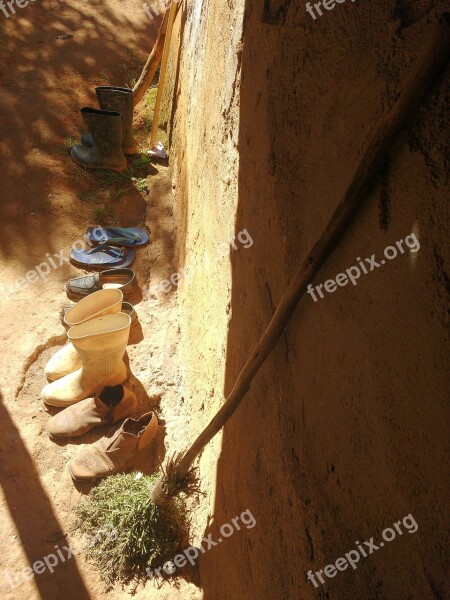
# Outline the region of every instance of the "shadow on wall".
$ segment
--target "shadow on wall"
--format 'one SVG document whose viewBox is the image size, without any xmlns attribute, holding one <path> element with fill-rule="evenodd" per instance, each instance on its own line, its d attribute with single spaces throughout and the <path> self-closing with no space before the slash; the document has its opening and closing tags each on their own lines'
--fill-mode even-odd
<svg viewBox="0 0 450 600">
<path fill-rule="evenodd" d="M 115 11 L 113 3 L 94 1 L 84 5 L 72 1 L 62 4 L 43 1 L 31 3 L 7 18 L 0 11 L 0 154 L 2 158 L 2 183 L 0 191 L 0 250 L 4 257 L 17 257 L 32 236 L 35 256 L 44 258 L 47 251 L 59 251 L 48 234 L 57 218 L 45 209 L 46 200 L 56 180 L 60 191 L 80 190 L 83 173 L 78 169 L 73 171 L 66 145 L 73 145 L 83 124 L 78 110 L 84 105 L 96 106 L 95 85 L 130 85 L 130 79 L 136 75 L 130 68 L 130 64 L 143 61 L 133 54 L 132 47 L 149 51 L 158 29 L 156 21 L 151 23 L 142 11 L 142 25 L 136 27 L 136 22 Z M 25 251 L 18 257 L 29 269 L 37 263 Z M 70 218 L 76 223 L 79 215 L 74 213 Z M 133 8 L 141 11 L 141 5 L 138 1 Z M 74 36 L 65 40 L 57 39 L 64 35 Z M 42 235 L 31 235 L 41 229 Z"/>
<path fill-rule="evenodd" d="M 288 329 L 261 370 L 245 401 L 225 428 L 217 474 L 214 520 L 204 533 L 218 541 L 221 526 L 247 510 L 255 517 L 256 527 L 235 532 L 201 557 L 200 568 L 204 600 L 329 598 L 337 596 L 340 600 L 444 597 L 443 532 L 445 528 L 445 476 L 440 448 L 444 446 L 446 379 L 438 365 L 445 339 L 441 323 L 442 299 L 433 313 L 434 292 L 425 290 L 435 268 L 432 254 L 425 249 L 417 261 L 399 260 L 356 287 L 344 289 L 316 304 L 308 296 L 301 302 Z M 232 319 L 228 339 L 225 395 L 230 391 L 243 364 L 266 327 L 296 267 L 319 236 L 351 178 L 362 147 L 409 70 L 431 26 L 425 22 L 405 43 L 392 39 L 394 1 L 380 7 L 361 3 L 340 7 L 321 28 L 294 6 L 283 27 L 275 27 L 262 18 L 258 2 L 248 0 L 242 60 L 239 201 L 235 231 L 246 228 L 255 240 L 252 249 L 232 255 Z M 419 218 L 423 238 L 444 237 L 431 226 L 422 199 L 427 175 L 421 155 L 408 152 L 404 135 L 391 152 L 390 189 L 395 189 L 395 207 L 388 227 L 379 225 L 379 182 L 339 247 L 317 277 L 320 283 L 353 264 L 357 255 L 368 256 L 410 233 Z M 403 536 L 363 563 L 316 587 L 306 579 L 306 571 L 322 569 L 353 548 L 356 541 L 379 535 L 382 530 L 411 512 L 419 524 L 417 536 Z M 444 96 L 442 88 L 429 99 L 414 127 L 428 131 L 423 120 L 439 132 Z M 444 218 L 445 184 L 438 185 L 433 205 L 437 220 Z M 407 183 L 418 168 L 422 179 L 413 190 Z M 395 73 L 389 66 L 393 53 L 404 53 L 395 60 Z M 445 181 L 444 162 L 440 156 L 440 174 Z M 425 340 L 418 356 L 417 339 Z"/>
<path fill-rule="evenodd" d="M 30 567 L 35 563 L 56 552 L 55 545 L 61 549 L 68 543 L 53 510 L 50 500 L 42 486 L 30 455 L 0 396 L 0 481 L 5 501 L 19 537 L 20 542 Z M 65 597 L 87 600 L 91 598 L 78 571 L 76 561 L 72 559 L 59 564 L 51 574 L 48 569 L 42 574 L 34 576 L 35 587 L 39 598 L 46 600 L 58 589 L 64 590 Z M 12 572 L 2 569 L 0 576 L 0 589 L 9 592 L 25 580 L 22 574 L 22 568 L 18 566 L 18 571 Z M 50 564 L 54 563 L 54 559 L 49 559 Z M 24 498 L 29 499 L 24 503 Z"/>
</svg>

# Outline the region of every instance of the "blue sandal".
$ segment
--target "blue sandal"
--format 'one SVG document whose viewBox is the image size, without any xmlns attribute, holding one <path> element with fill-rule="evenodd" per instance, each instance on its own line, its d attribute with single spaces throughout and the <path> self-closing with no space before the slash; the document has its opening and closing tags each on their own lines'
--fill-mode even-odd
<svg viewBox="0 0 450 600">
<path fill-rule="evenodd" d="M 106 244 L 110 245 L 126 247 L 137 247 L 145 245 L 149 242 L 149 236 L 144 230 L 134 227 L 127 228 L 113 227 L 106 228 L 98 227 L 89 227 L 86 231 L 86 238 L 91 244 L 98 245 L 102 245 Z"/>
<path fill-rule="evenodd" d="M 70 254 L 70 262 L 74 265 L 81 268 L 89 270 L 103 270 L 106 268 L 127 267 L 131 266 L 134 261 L 136 254 L 134 250 L 105 245 L 101 245 L 88 250 L 80 250 L 72 248 Z"/>
</svg>

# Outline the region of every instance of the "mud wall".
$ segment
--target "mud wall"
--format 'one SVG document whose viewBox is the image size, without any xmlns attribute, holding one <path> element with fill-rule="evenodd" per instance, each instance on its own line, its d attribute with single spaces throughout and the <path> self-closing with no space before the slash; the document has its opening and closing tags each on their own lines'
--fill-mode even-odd
<svg viewBox="0 0 450 600">
<path fill-rule="evenodd" d="M 170 147 L 173 189 L 175 194 L 175 250 L 176 258 L 172 280 L 176 285 L 167 284 L 168 294 L 179 288 L 181 339 L 177 358 L 183 378 L 182 386 L 186 391 L 186 402 L 194 403 L 199 417 L 192 423 L 193 437 L 204 427 L 223 399 L 228 325 L 231 315 L 231 266 L 229 258 L 230 242 L 235 246 L 235 218 L 238 202 L 239 142 L 239 91 L 241 43 L 244 7 L 240 2 L 233 8 L 224 8 L 221 1 L 212 2 L 189 2 L 184 10 L 180 10 L 174 28 L 172 50 L 167 77 L 167 91 L 163 104 L 163 126 L 167 131 L 166 143 Z M 214 490 L 216 464 L 221 442 L 219 436 L 206 452 L 201 465 L 206 489 Z"/>
<path fill-rule="evenodd" d="M 201 471 L 208 496 L 197 514 L 199 531 L 218 539 L 220 525 L 249 508 L 258 526 L 240 531 L 201 557 L 200 568 L 205 599 L 252 598 L 420 599 L 445 597 L 445 473 L 443 456 L 448 382 L 447 296 L 448 292 L 448 174 L 445 108 L 449 82 L 448 69 L 394 145 L 367 202 L 314 282 L 321 285 L 373 254 L 381 260 L 385 248 L 409 237 L 405 252 L 342 288 L 303 298 L 288 329 L 255 382 L 245 402 L 219 437 L 202 456 Z M 364 145 L 409 72 L 445 3 L 394 1 L 380 3 L 344 2 L 313 20 L 303 4 L 280 0 L 227 2 L 191 0 L 177 20 L 165 106 L 176 206 L 176 271 L 211 258 L 208 267 L 196 267 L 178 282 L 182 328 L 179 358 L 185 366 L 185 400 L 194 405 L 198 418 L 192 424 L 193 438 L 217 409 L 271 316 L 298 264 L 318 237 L 350 181 Z M 305 577 L 333 563 L 365 540 L 381 541 L 381 532 L 411 514 L 419 530 L 406 531 L 357 563 L 315 585 Z M 251 248 L 235 242 L 228 256 L 217 257 L 217 246 L 245 228 L 253 238 Z"/>
</svg>

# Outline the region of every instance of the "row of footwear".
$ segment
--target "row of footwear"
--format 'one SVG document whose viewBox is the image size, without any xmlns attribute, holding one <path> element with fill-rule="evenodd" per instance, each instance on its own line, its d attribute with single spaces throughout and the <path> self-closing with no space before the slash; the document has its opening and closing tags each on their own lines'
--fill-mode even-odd
<svg viewBox="0 0 450 600">
<path fill-rule="evenodd" d="M 156 432 L 158 424 L 156 416 L 151 411 L 138 418 L 134 417 L 138 409 L 136 396 L 123 385 L 127 377 L 127 369 L 123 360 L 129 336 L 131 324 L 131 317 L 122 311 L 123 293 L 117 289 L 98 290 L 82 299 L 65 313 L 64 322 L 68 330 L 68 343 L 49 360 L 45 368 L 45 373 L 50 383 L 42 389 L 42 399 L 47 406 L 65 408 L 50 419 L 46 428 L 52 441 L 80 437 L 96 427 L 116 424 L 123 421 L 120 426 L 116 427 L 95 443 L 82 449 L 67 465 L 73 480 L 84 481 L 104 477 L 119 471 L 139 452 L 150 445 Z"/>
<path fill-rule="evenodd" d="M 64 306 L 60 312 L 60 319 L 67 332 L 67 343 L 45 365 L 45 374 L 49 383 L 42 389 L 41 396 L 47 410 L 64 409 L 49 419 L 47 429 L 50 439 L 55 441 L 81 437 L 96 427 L 109 425 L 114 427 L 103 437 L 95 443 L 85 447 L 68 463 L 68 470 L 74 480 L 83 481 L 105 477 L 124 468 L 136 454 L 151 444 L 158 426 L 157 418 L 151 411 L 137 418 L 138 404 L 135 394 L 123 385 L 128 375 L 124 359 L 131 328 L 137 321 L 137 315 L 133 305 L 123 299 L 138 290 L 138 281 L 133 270 L 128 268 L 113 268 L 92 274 L 86 274 L 69 280 L 64 287 L 69 299 L 76 302 Z M 93 248 L 113 248 L 109 243 L 116 243 L 129 248 L 134 245 L 141 246 L 148 243 L 148 234 L 136 228 L 88 228 L 85 237 Z"/>
<path fill-rule="evenodd" d="M 120 289 L 125 297 L 135 292 L 138 288 L 138 282 L 135 272 L 129 268 L 120 266 L 125 262 L 117 260 L 117 255 L 121 250 L 120 246 L 127 248 L 132 255 L 132 260 L 125 260 L 127 264 L 134 261 L 135 254 L 134 249 L 148 244 L 149 236 L 144 230 L 134 227 L 127 228 L 115 227 L 88 227 L 84 236 L 92 250 L 71 249 L 70 261 L 76 266 L 89 270 L 100 271 L 92 274 L 87 273 L 69 280 L 64 287 L 69 300 L 78 301 L 97 291 L 104 289 Z M 64 327 L 68 328 L 76 323 L 72 322 L 70 312 L 74 304 L 64 305 L 60 313 L 61 321 Z M 137 321 L 137 315 L 133 305 L 123 301 L 121 311 L 130 316 L 132 325 Z M 111 247 L 111 242 L 119 245 Z M 110 270 L 104 267 L 111 266 Z M 85 257 L 82 261 L 81 254 Z M 95 255 L 93 250 L 98 251 Z"/>
</svg>

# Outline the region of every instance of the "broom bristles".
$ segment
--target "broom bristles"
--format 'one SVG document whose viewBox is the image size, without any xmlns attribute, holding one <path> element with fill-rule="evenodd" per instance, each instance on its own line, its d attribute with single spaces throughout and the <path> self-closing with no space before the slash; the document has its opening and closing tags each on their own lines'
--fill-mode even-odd
<svg viewBox="0 0 450 600">
<path fill-rule="evenodd" d="M 151 493 L 159 477 L 158 473 L 149 476 L 135 473 L 113 475 L 104 480 L 85 497 L 81 501 L 75 509 L 75 521 L 71 530 L 95 538 L 100 530 L 115 530 L 115 540 L 105 536 L 99 536 L 95 543 L 85 551 L 87 559 L 99 572 L 101 577 L 108 585 L 138 583 L 147 579 L 147 569 L 154 569 L 162 566 L 179 552 L 189 532 L 189 521 L 183 499 L 174 497 L 168 506 L 157 506 L 151 499 Z M 194 489 L 188 485 L 187 489 Z"/>
<path fill-rule="evenodd" d="M 200 479 L 198 473 L 198 469 L 192 466 L 185 478 L 181 480 L 178 479 L 178 468 L 183 457 L 183 453 L 175 453 L 167 459 L 165 465 L 161 466 L 162 476 L 161 481 L 160 481 L 162 489 L 167 496 L 173 497 L 181 495 L 190 496 L 194 495 L 199 496 L 201 492 L 200 487 Z"/>
</svg>

